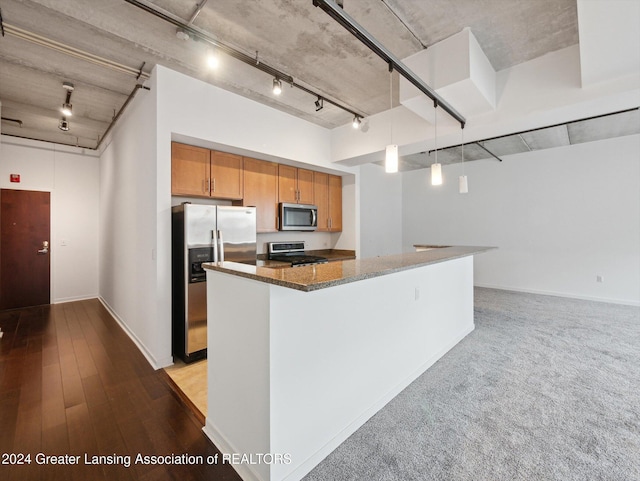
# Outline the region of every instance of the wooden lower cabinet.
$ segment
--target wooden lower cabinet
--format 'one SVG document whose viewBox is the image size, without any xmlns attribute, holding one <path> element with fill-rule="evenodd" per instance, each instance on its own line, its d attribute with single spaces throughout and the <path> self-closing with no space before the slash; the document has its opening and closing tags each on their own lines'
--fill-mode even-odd
<svg viewBox="0 0 640 481">
<path fill-rule="evenodd" d="M 255 206 L 257 209 L 257 233 L 276 232 L 278 229 L 277 221 L 278 213 L 278 164 L 271 162 L 244 157 L 244 198 L 241 205 L 248 206 Z"/>
<path fill-rule="evenodd" d="M 318 208 L 318 227 L 317 231 L 326 232 L 338 232 L 342 231 L 342 177 L 318 172 L 313 172 L 314 192 L 314 203 Z"/>
</svg>

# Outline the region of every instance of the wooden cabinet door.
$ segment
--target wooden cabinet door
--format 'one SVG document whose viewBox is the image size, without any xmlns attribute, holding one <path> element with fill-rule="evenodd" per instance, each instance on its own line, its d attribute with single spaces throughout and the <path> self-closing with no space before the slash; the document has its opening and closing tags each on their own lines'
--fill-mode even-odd
<svg viewBox="0 0 640 481">
<path fill-rule="evenodd" d="M 342 176 L 329 175 L 328 183 L 329 199 L 329 208 L 330 230 L 332 232 L 338 232 L 342 231 Z"/>
<path fill-rule="evenodd" d="M 212 198 L 235 199 L 243 199 L 243 160 L 242 156 L 216 151 L 211 151 L 211 175 L 210 194 Z"/>
<path fill-rule="evenodd" d="M 279 192 L 278 197 L 280 202 L 307 204 L 312 204 L 314 200 L 313 189 L 314 189 L 313 178 L 313 171 L 305 169 L 300 169 L 285 165 L 280 164 L 278 168 L 279 174 L 278 182 Z"/>
<path fill-rule="evenodd" d="M 278 164 L 278 202 L 297 203 L 297 169 L 294 167 Z"/>
<path fill-rule="evenodd" d="M 255 206 L 257 209 L 257 233 L 277 232 L 278 202 L 278 164 L 270 162 L 244 157 L 244 193 L 243 206 Z"/>
<path fill-rule="evenodd" d="M 172 143 L 171 182 L 171 191 L 172 195 L 177 195 L 207 197 L 209 196 L 208 181 L 210 174 L 210 151 L 207 149 L 176 143 Z"/>
<path fill-rule="evenodd" d="M 313 180 L 314 172 L 310 170 L 302 169 L 297 169 L 297 177 L 298 199 L 298 203 L 303 204 L 313 204 L 314 200 L 314 182 Z"/>
<path fill-rule="evenodd" d="M 318 208 L 317 227 L 317 231 L 329 231 L 329 192 L 328 181 L 329 175 L 324 173 L 317 172 L 313 172 L 314 188 L 314 203 Z"/>
</svg>

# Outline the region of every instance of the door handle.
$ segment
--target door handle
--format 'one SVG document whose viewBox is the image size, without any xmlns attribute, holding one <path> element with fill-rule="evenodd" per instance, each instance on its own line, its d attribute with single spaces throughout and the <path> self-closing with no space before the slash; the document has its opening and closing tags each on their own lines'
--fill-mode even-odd
<svg viewBox="0 0 640 481">
<path fill-rule="evenodd" d="M 219 252 L 220 253 L 219 260 L 220 263 L 224 263 L 224 242 L 222 232 L 220 229 L 218 232 Z"/>
<path fill-rule="evenodd" d="M 37 254 L 42 255 L 44 255 L 48 253 L 49 249 L 49 242 L 47 241 L 43 241 L 42 245 L 42 249 L 37 250 Z"/>
</svg>

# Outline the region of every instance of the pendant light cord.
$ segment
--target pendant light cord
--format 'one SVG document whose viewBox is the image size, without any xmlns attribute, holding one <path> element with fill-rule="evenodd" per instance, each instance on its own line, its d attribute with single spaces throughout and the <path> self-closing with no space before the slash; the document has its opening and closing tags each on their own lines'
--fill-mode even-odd
<svg viewBox="0 0 640 481">
<path fill-rule="evenodd" d="M 464 167 L 464 129 L 461 129 L 461 146 L 462 164 L 462 172 L 463 176 L 465 174 Z"/>
<path fill-rule="evenodd" d="M 393 70 L 390 70 L 390 109 L 391 113 L 390 128 L 390 144 L 393 144 L 393 99 L 392 95 L 393 83 Z"/>
<path fill-rule="evenodd" d="M 434 111 L 434 125 L 435 135 L 434 139 L 435 157 L 435 163 L 438 163 L 437 154 L 437 106 L 435 106 Z"/>
</svg>

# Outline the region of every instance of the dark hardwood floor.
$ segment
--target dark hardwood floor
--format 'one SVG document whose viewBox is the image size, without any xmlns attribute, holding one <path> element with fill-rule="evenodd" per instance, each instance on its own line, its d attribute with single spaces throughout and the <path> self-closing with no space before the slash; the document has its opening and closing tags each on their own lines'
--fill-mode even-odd
<svg viewBox="0 0 640 481">
<path fill-rule="evenodd" d="M 0 327 L 5 334 L 0 343 L 0 480 L 181 480 L 241 480 L 228 464 L 206 464 L 207 457 L 219 453 L 202 432 L 202 424 L 171 389 L 162 371 L 154 371 L 137 348 L 97 299 L 63 304 L 0 312 Z M 204 464 L 188 465 L 134 464 L 137 453 L 146 456 L 187 455 L 203 457 Z M 38 464 L 43 458 L 38 454 L 80 456 L 76 465 Z M 9 464 L 22 455 L 30 455 L 30 464 Z M 85 454 L 90 461 L 93 456 L 104 456 L 101 464 L 85 464 Z M 126 456 L 131 457 L 131 466 L 125 468 Z M 107 464 L 109 457 L 118 464 Z"/>
</svg>

